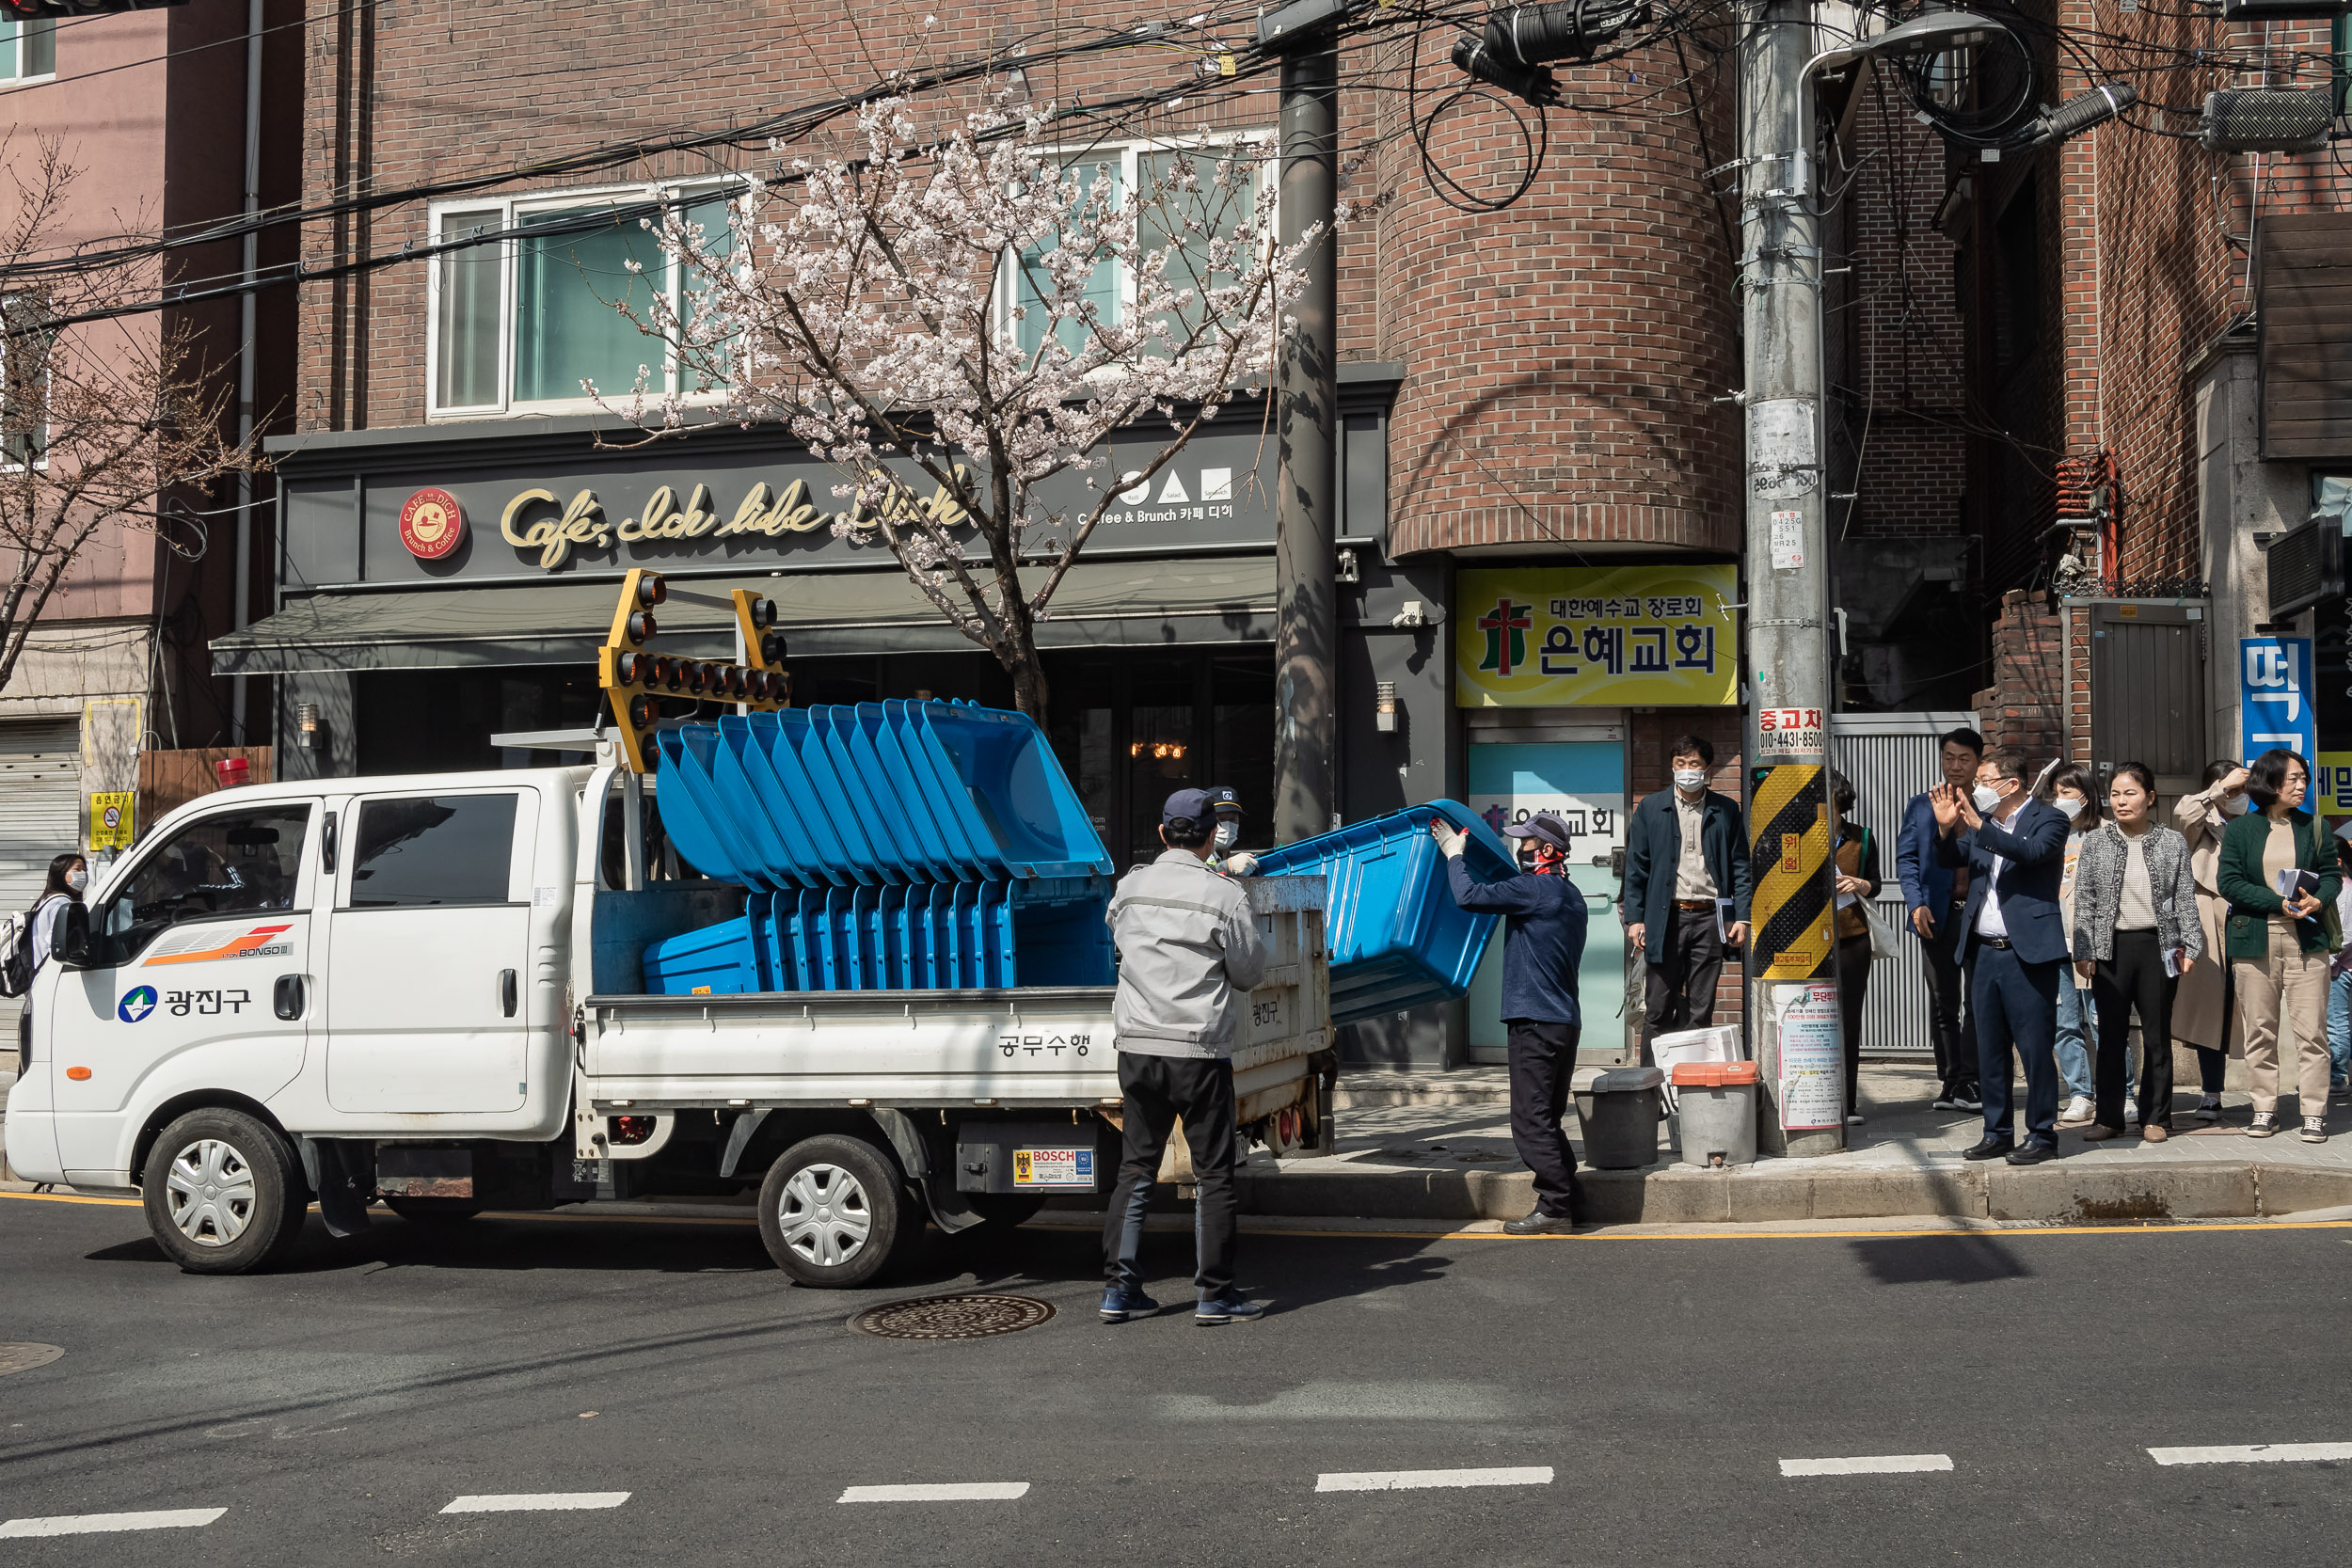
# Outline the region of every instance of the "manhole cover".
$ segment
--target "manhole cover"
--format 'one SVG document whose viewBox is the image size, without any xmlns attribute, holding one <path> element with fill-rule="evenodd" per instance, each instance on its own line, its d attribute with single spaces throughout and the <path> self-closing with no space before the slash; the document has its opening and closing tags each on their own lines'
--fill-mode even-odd
<svg viewBox="0 0 2352 1568">
<path fill-rule="evenodd" d="M 0 1343 L 0 1376 L 38 1368 L 60 1357 L 65 1354 L 61 1347 L 39 1343 Z"/>
<path fill-rule="evenodd" d="M 852 1328 L 878 1337 L 921 1340 L 961 1340 L 1010 1333 L 1036 1326 L 1054 1317 L 1056 1308 L 1048 1303 L 1031 1298 L 994 1294 L 956 1294 L 887 1303 L 868 1309 L 851 1319 Z"/>
</svg>

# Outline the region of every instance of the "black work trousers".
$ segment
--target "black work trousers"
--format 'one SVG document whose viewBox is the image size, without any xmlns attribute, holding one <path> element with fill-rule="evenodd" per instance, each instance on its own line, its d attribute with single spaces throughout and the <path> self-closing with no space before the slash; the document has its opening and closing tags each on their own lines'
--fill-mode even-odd
<svg viewBox="0 0 2352 1568">
<path fill-rule="evenodd" d="M 2112 958 L 2096 963 L 2091 990 L 2097 1014 L 2098 1037 L 2093 1076 L 2095 1120 L 2120 1132 L 2124 1129 L 2123 1101 L 2128 1062 L 2128 1009 L 2137 1009 L 2143 1048 L 2137 1100 L 2142 1127 L 2169 1125 L 2172 1104 L 2171 1009 L 2179 980 L 2166 974 L 2158 932 L 2152 929 L 2114 931 Z"/>
<path fill-rule="evenodd" d="M 1717 987 L 1724 963 L 1724 947 L 1716 927 L 1715 909 L 1685 910 L 1671 908 L 1665 929 L 1645 931 L 1650 958 L 1645 974 L 1645 1060 L 1649 1043 L 1660 1034 L 1711 1025 Z"/>
<path fill-rule="evenodd" d="M 1181 1118 L 1193 1166 L 1198 1290 L 1202 1300 L 1222 1298 L 1234 1283 L 1236 1212 L 1234 1174 L 1239 1153 L 1232 1075 L 1230 1061 L 1140 1054 L 1121 1051 L 1117 1057 L 1122 1092 L 1122 1157 L 1117 1185 L 1105 1214 L 1104 1240 L 1106 1279 L 1140 1289 L 1143 1280 L 1137 1262 L 1151 1194 L 1173 1124 Z"/>
<path fill-rule="evenodd" d="M 1581 1195 L 1575 1172 L 1575 1153 L 1561 1125 L 1571 1088 L 1581 1034 L 1580 1025 L 1516 1019 L 1506 1021 L 1510 1099 L 1510 1124 L 1516 1152 L 1533 1175 L 1537 1210 L 1550 1216 L 1575 1218 L 1581 1214 Z"/>
<path fill-rule="evenodd" d="M 1839 939 L 1837 953 L 1839 995 L 1844 1052 L 1845 1110 L 1850 1116 L 1858 1109 L 1858 1066 L 1863 1015 L 1873 955 L 1872 939 L 1867 932 L 1860 936 Z"/>
<path fill-rule="evenodd" d="M 1942 912 L 1935 938 L 1922 940 L 1931 1006 L 1931 1036 L 1944 1099 L 1979 1099 L 1979 1071 L 1973 1017 L 1969 1005 L 1971 983 L 1956 941 L 1963 911 L 1956 905 Z"/>
</svg>

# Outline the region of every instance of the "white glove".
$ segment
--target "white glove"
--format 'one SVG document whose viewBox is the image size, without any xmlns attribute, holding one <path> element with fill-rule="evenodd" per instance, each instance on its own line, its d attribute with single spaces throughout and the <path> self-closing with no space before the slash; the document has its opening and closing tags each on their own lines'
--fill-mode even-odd
<svg viewBox="0 0 2352 1568">
<path fill-rule="evenodd" d="M 1223 857 L 1220 869 L 1229 877 L 1245 877 L 1254 874 L 1257 866 L 1257 858 L 1249 852 L 1235 850 Z"/>
<path fill-rule="evenodd" d="M 1464 851 L 1467 841 L 1467 832 L 1461 830 L 1448 829 L 1437 835 L 1442 854 L 1449 858 L 1459 857 Z"/>
</svg>

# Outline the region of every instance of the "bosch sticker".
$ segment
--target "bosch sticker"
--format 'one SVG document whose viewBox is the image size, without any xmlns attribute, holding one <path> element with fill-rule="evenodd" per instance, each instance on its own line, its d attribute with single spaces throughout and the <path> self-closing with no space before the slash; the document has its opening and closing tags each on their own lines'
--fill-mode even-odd
<svg viewBox="0 0 2352 1568">
<path fill-rule="evenodd" d="M 157 1007 L 158 996 L 155 987 L 140 986 L 126 992 L 119 1001 L 117 1011 L 119 1020 L 127 1023 L 135 1023 L 142 1021 Z"/>
</svg>

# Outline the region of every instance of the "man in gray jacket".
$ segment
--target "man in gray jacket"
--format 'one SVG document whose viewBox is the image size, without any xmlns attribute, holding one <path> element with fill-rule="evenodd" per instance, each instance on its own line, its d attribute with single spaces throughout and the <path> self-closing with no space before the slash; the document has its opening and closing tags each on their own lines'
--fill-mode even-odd
<svg viewBox="0 0 2352 1568">
<path fill-rule="evenodd" d="M 1104 1227 L 1107 1283 L 1100 1315 L 1114 1323 L 1159 1307 L 1143 1291 L 1137 1259 L 1150 1196 L 1173 1123 L 1181 1117 L 1197 1183 L 1198 1323 L 1214 1324 L 1258 1317 L 1263 1309 L 1233 1289 L 1237 1137 L 1231 1056 L 1239 1041 L 1242 1008 L 1265 972 L 1264 950 L 1242 889 L 1212 870 L 1214 803 L 1207 791 L 1187 788 L 1166 800 L 1160 834 L 1166 849 L 1151 863 L 1132 869 L 1120 884 L 1107 914 L 1120 962 L 1113 1019 L 1122 1095 L 1122 1163 Z"/>
</svg>

